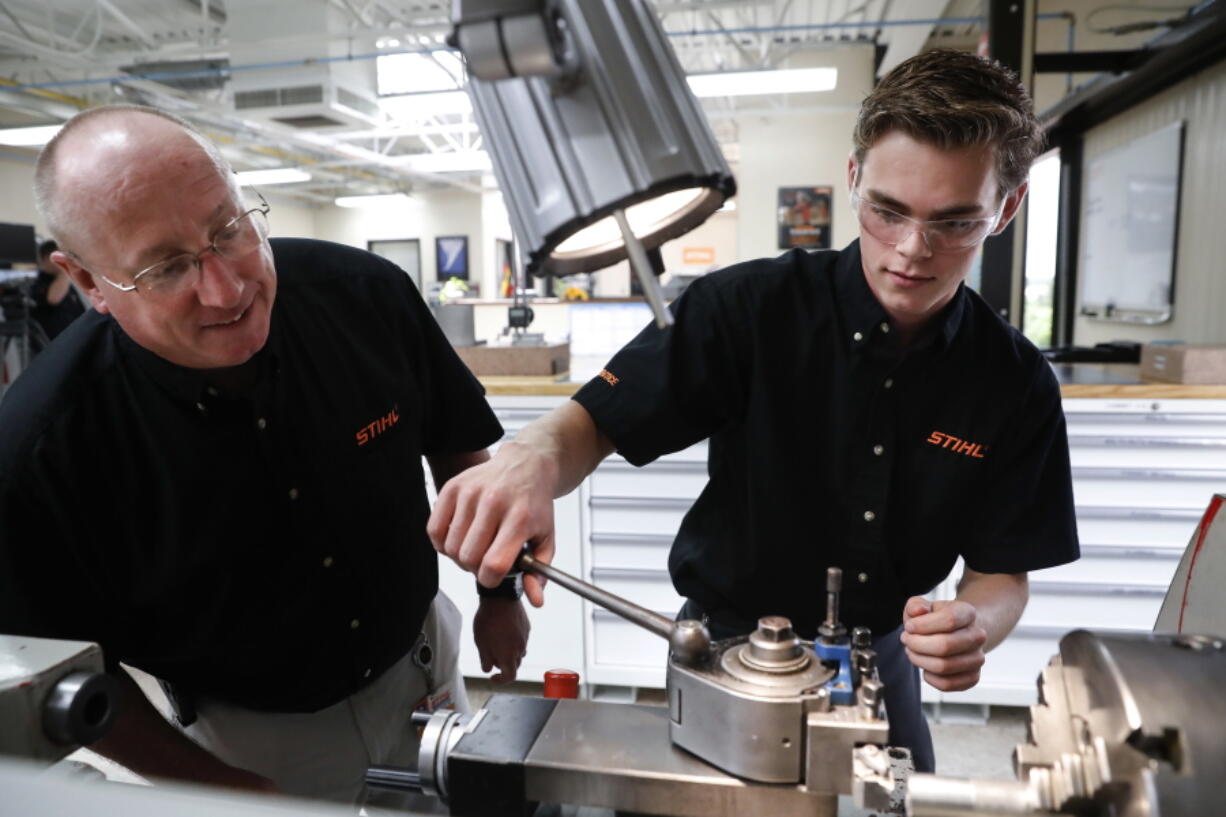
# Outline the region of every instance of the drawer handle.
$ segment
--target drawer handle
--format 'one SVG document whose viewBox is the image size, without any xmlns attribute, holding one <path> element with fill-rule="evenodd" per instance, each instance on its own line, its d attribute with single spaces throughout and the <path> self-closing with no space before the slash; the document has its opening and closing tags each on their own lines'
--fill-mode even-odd
<svg viewBox="0 0 1226 817">
<path fill-rule="evenodd" d="M 664 472 L 697 473 L 707 475 L 707 465 L 706 461 L 657 460 L 643 468 L 638 468 L 623 459 L 620 460 L 608 460 L 601 464 L 595 475 L 598 475 L 601 471 L 610 472 L 634 472 L 659 473 Z"/>
<path fill-rule="evenodd" d="M 687 511 L 693 503 L 694 499 L 684 499 L 653 497 L 591 497 L 590 502 L 591 508 L 620 509 L 678 510 Z"/>
<path fill-rule="evenodd" d="M 1133 558 L 1167 560 L 1175 560 L 1181 558 L 1183 552 L 1183 548 L 1171 548 L 1119 545 L 1099 545 L 1082 543 L 1080 547 L 1082 557 L 1119 558 Z"/>
<path fill-rule="evenodd" d="M 641 545 L 671 547 L 673 543 L 673 536 L 664 534 L 632 533 L 591 533 L 590 538 L 592 545 Z"/>
<path fill-rule="evenodd" d="M 1070 425 L 1101 423 L 1136 422 L 1150 424 L 1205 424 L 1221 426 L 1226 423 L 1226 414 L 1184 413 L 1082 413 L 1066 410 L 1067 419 Z"/>
<path fill-rule="evenodd" d="M 1165 597 L 1167 590 L 1166 586 L 1100 584 L 1079 582 L 1034 581 L 1029 583 L 1030 592 L 1041 594 L 1056 594 L 1082 596 L 1120 596 L 1143 597 Z"/>
<path fill-rule="evenodd" d="M 1121 519 L 1137 521 L 1199 521 L 1203 515 L 1203 511 L 1198 509 L 1141 509 L 1129 507 L 1097 506 L 1078 506 L 1075 512 L 1078 519 Z"/>
<path fill-rule="evenodd" d="M 1072 469 L 1072 476 L 1076 479 L 1126 480 L 1130 479 L 1158 481 L 1219 481 L 1226 484 L 1226 471 L 1213 469 L 1162 469 L 1082 467 Z"/>
<path fill-rule="evenodd" d="M 1074 630 L 1070 628 L 1046 625 L 1034 625 L 1020 624 L 1012 630 L 1005 643 L 1014 637 L 1033 638 L 1060 638 Z M 1151 632 L 1147 629 L 1094 626 L 1093 631 L 1115 635 L 1125 635 Z"/>
<path fill-rule="evenodd" d="M 1080 435 L 1069 435 L 1068 440 L 1070 448 L 1083 447 L 1157 448 L 1226 448 L 1226 437 L 1222 438 L 1200 437 L 1196 438 L 1186 437 L 1123 437 Z"/>
<path fill-rule="evenodd" d="M 591 574 L 591 582 L 597 584 L 602 580 L 637 580 L 670 581 L 670 577 L 667 569 L 611 567 L 593 567 Z"/>
</svg>

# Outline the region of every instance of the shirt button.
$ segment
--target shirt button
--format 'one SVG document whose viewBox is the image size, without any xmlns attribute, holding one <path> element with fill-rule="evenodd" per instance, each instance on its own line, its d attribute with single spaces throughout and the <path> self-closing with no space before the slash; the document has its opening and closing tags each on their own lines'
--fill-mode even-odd
<svg viewBox="0 0 1226 817">
<path fill-rule="evenodd" d="M 862 340 L 863 336 L 861 332 L 858 331 L 853 334 L 853 340 L 858 342 Z"/>
<path fill-rule="evenodd" d="M 260 430 L 264 430 L 267 425 L 265 418 L 260 417 L 257 421 L 257 426 Z"/>
<path fill-rule="evenodd" d="M 864 512 L 863 517 L 866 522 L 871 522 L 875 520 L 875 513 L 870 510 Z"/>
<path fill-rule="evenodd" d="M 883 387 L 886 389 L 891 389 L 894 381 L 890 378 L 887 378 L 883 383 Z"/>
<path fill-rule="evenodd" d="M 334 561 L 333 557 L 327 556 L 322 560 L 322 564 L 324 568 L 329 568 L 333 565 Z"/>
<path fill-rule="evenodd" d="M 291 488 L 288 492 L 288 496 L 290 500 L 295 500 L 299 497 L 299 492 L 297 488 Z"/>
<path fill-rule="evenodd" d="M 351 629 L 355 630 L 360 627 L 360 620 L 355 618 L 355 619 L 351 620 L 350 625 Z"/>
<path fill-rule="evenodd" d="M 878 444 L 874 445 L 872 450 L 875 456 L 881 456 L 884 452 L 884 445 Z"/>
<path fill-rule="evenodd" d="M 207 409 L 203 403 L 198 402 L 196 405 L 197 408 L 202 414 L 207 413 Z"/>
<path fill-rule="evenodd" d="M 882 333 L 887 334 L 889 333 L 890 329 L 888 322 L 882 322 L 880 325 L 880 329 Z"/>
<path fill-rule="evenodd" d="M 867 582 L 869 578 L 868 573 L 862 572 L 858 574 L 858 581 L 863 584 Z"/>
<path fill-rule="evenodd" d="M 364 671 L 363 676 L 364 678 L 368 678 L 370 677 L 372 673 L 372 669 L 368 668 Z"/>
</svg>

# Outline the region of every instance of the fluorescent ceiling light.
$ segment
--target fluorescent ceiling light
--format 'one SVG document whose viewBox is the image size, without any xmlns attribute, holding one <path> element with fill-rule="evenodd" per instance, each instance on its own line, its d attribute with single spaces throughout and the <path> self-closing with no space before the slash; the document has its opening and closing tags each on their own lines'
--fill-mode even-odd
<svg viewBox="0 0 1226 817">
<path fill-rule="evenodd" d="M 465 172 L 489 172 L 492 168 L 490 156 L 486 151 L 470 151 L 412 154 L 397 158 L 402 164 L 415 171 L 429 173 Z"/>
<path fill-rule="evenodd" d="M 464 70 L 459 53 L 447 50 L 438 50 L 428 53 L 403 53 L 376 57 L 377 94 L 384 95 L 453 90 L 461 86 Z"/>
<path fill-rule="evenodd" d="M 818 92 L 833 90 L 837 84 L 837 67 L 810 68 L 756 71 L 735 71 L 689 75 L 686 80 L 697 97 L 719 97 L 774 94 Z"/>
<path fill-rule="evenodd" d="M 0 144 L 11 146 L 42 146 L 49 142 L 61 129 L 62 125 L 41 126 L 0 129 Z"/>
<path fill-rule="evenodd" d="M 281 184 L 308 181 L 312 178 L 311 174 L 298 168 L 278 168 L 263 170 L 241 171 L 236 173 L 240 185 L 244 186 Z"/>
<path fill-rule="evenodd" d="M 350 208 L 408 204 L 412 201 L 409 196 L 403 193 L 396 193 L 392 194 L 381 194 L 346 196 L 334 198 L 335 206 Z"/>
<path fill-rule="evenodd" d="M 378 105 L 391 119 L 399 121 L 415 121 L 448 114 L 471 114 L 472 106 L 467 92 L 460 90 L 405 94 L 379 98 Z"/>
</svg>

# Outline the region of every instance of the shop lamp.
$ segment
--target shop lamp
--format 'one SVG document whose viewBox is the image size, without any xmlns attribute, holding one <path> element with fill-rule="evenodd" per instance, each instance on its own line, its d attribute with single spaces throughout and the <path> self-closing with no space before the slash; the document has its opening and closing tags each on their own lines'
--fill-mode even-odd
<svg viewBox="0 0 1226 817">
<path fill-rule="evenodd" d="M 467 91 L 509 213 L 524 275 L 564 275 L 598 270 L 628 258 L 661 327 L 672 323 L 646 253 L 700 225 L 735 193 L 735 181 L 651 6 L 644 0 L 454 0 L 452 43 L 465 54 L 469 76 Z"/>
</svg>

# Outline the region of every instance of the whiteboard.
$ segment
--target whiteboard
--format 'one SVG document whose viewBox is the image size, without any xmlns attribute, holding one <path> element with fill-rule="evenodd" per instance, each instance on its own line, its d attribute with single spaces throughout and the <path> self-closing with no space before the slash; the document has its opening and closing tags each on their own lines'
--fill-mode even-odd
<svg viewBox="0 0 1226 817">
<path fill-rule="evenodd" d="M 1081 281 L 1081 315 L 1106 320 L 1157 323 L 1169 320 L 1172 312 L 1183 134 L 1183 122 L 1177 122 L 1097 156 L 1088 162 L 1084 176 L 1081 219 L 1082 233 L 1078 268 Z"/>
</svg>

